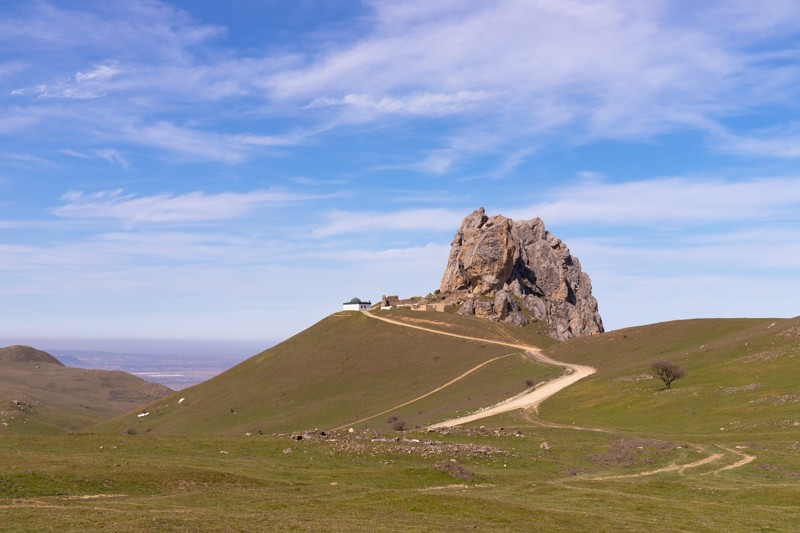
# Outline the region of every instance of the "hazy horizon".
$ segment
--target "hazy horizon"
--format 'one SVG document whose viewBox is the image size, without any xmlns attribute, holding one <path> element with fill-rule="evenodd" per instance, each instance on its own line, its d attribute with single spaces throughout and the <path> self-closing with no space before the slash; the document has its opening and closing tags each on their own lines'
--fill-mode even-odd
<svg viewBox="0 0 800 533">
<path fill-rule="evenodd" d="M 0 346 L 19 345 L 26 345 L 46 351 L 52 350 L 96 352 L 112 352 L 120 355 L 131 354 L 174 355 L 215 356 L 230 354 L 246 354 L 253 355 L 286 339 L 141 339 L 67 338 L 1 337 Z"/>
<path fill-rule="evenodd" d="M 25 339 L 18 341 L 0 338 L 0 347 L 17 344 L 27 345 L 48 352 L 68 367 L 104 370 L 121 370 L 150 381 L 165 385 L 176 391 L 207 380 L 279 342 L 261 341 L 207 341 L 172 339 L 166 340 L 158 339 Z"/>
</svg>

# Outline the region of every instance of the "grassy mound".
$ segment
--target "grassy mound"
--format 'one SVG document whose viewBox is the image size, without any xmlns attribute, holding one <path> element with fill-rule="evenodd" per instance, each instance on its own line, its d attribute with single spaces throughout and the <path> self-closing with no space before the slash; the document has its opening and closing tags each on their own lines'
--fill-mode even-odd
<svg viewBox="0 0 800 533">
<path fill-rule="evenodd" d="M 191 434 L 229 434 L 285 432 L 316 428 L 328 429 L 349 424 L 377 427 L 385 426 L 394 415 L 408 428 L 437 421 L 456 413 L 464 413 L 499 401 L 525 389 L 528 381 L 536 383 L 560 374 L 561 370 L 537 364 L 513 348 L 449 337 L 384 323 L 353 311 L 333 314 L 292 338 L 199 385 L 181 391 L 145 407 L 146 417 L 133 413 L 97 427 L 98 431 L 125 431 Z M 508 356 L 487 365 L 475 374 L 435 394 L 401 408 L 394 408 L 432 391 L 479 364 L 501 356 Z M 475 326 L 469 317 L 450 316 L 451 321 L 465 331 Z M 439 317 L 443 314 L 423 313 L 427 317 Z"/>
<path fill-rule="evenodd" d="M 29 346 L 17 345 L 0 348 L 0 363 L 21 362 L 28 362 L 54 364 L 64 366 L 61 362 L 49 353 L 39 350 Z"/>
<path fill-rule="evenodd" d="M 92 370 L 66 367 L 60 364 L 49 364 L 27 361 L 0 363 L 0 435 L 56 433 L 66 431 L 78 431 L 120 415 L 172 392 L 169 388 L 121 371 Z"/>
</svg>

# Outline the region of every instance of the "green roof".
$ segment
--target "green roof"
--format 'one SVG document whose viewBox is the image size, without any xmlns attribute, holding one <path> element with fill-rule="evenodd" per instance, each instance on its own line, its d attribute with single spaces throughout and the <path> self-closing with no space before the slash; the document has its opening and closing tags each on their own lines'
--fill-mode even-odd
<svg viewBox="0 0 800 533">
<path fill-rule="evenodd" d="M 358 298 L 354 298 L 349 301 L 344 303 L 343 305 L 353 304 L 362 305 L 371 305 L 371 301 L 363 301 Z"/>
</svg>

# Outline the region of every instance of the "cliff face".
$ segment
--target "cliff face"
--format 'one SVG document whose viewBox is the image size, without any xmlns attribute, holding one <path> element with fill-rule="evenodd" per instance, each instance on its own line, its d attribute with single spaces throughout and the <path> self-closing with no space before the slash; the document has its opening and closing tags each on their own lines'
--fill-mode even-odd
<svg viewBox="0 0 800 533">
<path fill-rule="evenodd" d="M 441 282 L 440 292 L 445 294 L 448 301 L 462 303 L 460 312 L 523 325 L 530 321 L 527 317 L 547 323 L 552 336 L 561 340 L 604 332 L 596 300 L 591 293 L 591 279 L 581 269 L 578 259 L 571 255 L 566 245 L 547 231 L 540 218 L 524 221 L 514 221 L 500 215 L 488 217 L 483 208 L 479 208 L 464 219 L 453 240 L 447 266 Z"/>
</svg>

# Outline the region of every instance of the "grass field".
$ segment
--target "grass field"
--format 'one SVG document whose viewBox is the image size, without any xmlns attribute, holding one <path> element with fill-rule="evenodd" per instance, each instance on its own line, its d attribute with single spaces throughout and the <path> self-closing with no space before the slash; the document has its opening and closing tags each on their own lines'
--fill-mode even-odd
<svg viewBox="0 0 800 533">
<path fill-rule="evenodd" d="M 296 433 L 316 426 L 295 412 L 301 423 L 281 420 L 271 432 L 242 434 L 251 425 L 194 428 L 172 436 L 159 424 L 139 424 L 137 434 L 124 434 L 120 428 L 134 419 L 116 420 L 103 433 L 45 436 L 7 436 L 0 439 L 0 503 L 4 528 L 15 531 L 143 531 L 399 531 L 800 531 L 800 394 L 795 381 L 800 372 L 800 319 L 788 320 L 704 320 L 658 324 L 552 345 L 547 354 L 565 361 L 595 366 L 599 372 L 547 400 L 537 413 L 515 412 L 443 433 L 392 431 L 383 416 L 350 431 Z M 360 317 L 335 315 L 282 346 L 257 357 L 252 364 L 285 369 L 294 355 L 329 348 L 326 358 L 353 353 L 354 344 L 366 354 L 378 347 L 383 357 L 400 353 L 436 376 L 425 387 L 459 371 L 461 367 L 437 374 L 435 355 L 451 349 L 467 355 L 466 365 L 504 352 L 422 332 L 404 331 Z M 516 353 L 469 377 L 441 398 L 430 396 L 413 406 L 423 421 L 443 404 L 465 407 L 488 388 L 498 395 L 536 369 Z M 394 366 L 369 367 L 367 392 L 333 388 L 330 393 L 350 402 L 364 392 L 361 409 L 333 407 L 323 415 L 331 422 L 383 410 L 388 404 L 419 392 L 391 387 L 399 372 Z M 670 359 L 688 370 L 670 389 L 644 375 L 654 359 Z M 245 365 L 237 375 L 243 390 L 266 379 Z M 331 373 L 349 360 L 342 356 L 333 364 L 312 369 L 304 359 L 304 375 Z M 475 330 L 476 324 L 465 322 L 445 329 Z M 349 340 L 332 341 L 336 330 L 349 332 Z M 402 348 L 405 337 L 426 349 Z M 204 388 L 185 390 L 186 403 Z M 420 313 L 420 318 L 439 320 L 440 314 Z M 161 420 L 179 420 L 165 408 Z M 314 395 L 304 391 L 308 405 L 315 408 Z M 351 328 L 366 332 L 361 339 Z M 384 402 L 383 389 L 393 400 Z"/>
<path fill-rule="evenodd" d="M 457 531 L 462 530 L 543 531 L 796 531 L 800 524 L 798 480 L 781 471 L 749 468 L 706 475 L 710 468 L 682 475 L 675 473 L 615 480 L 594 480 L 591 476 L 624 475 L 703 457 L 706 452 L 682 442 L 631 439 L 621 444 L 618 435 L 547 428 L 521 427 L 503 434 L 406 435 L 402 438 L 421 442 L 371 442 L 378 434 L 332 434 L 333 442 L 308 438 L 298 442 L 289 437 L 203 437 L 75 435 L 48 437 L 7 437 L 0 440 L 0 504 L 6 531 L 51 531 L 57 523 L 59 531 L 255 531 L 278 530 L 351 531 Z M 442 444 L 426 444 L 426 438 Z"/>
</svg>

